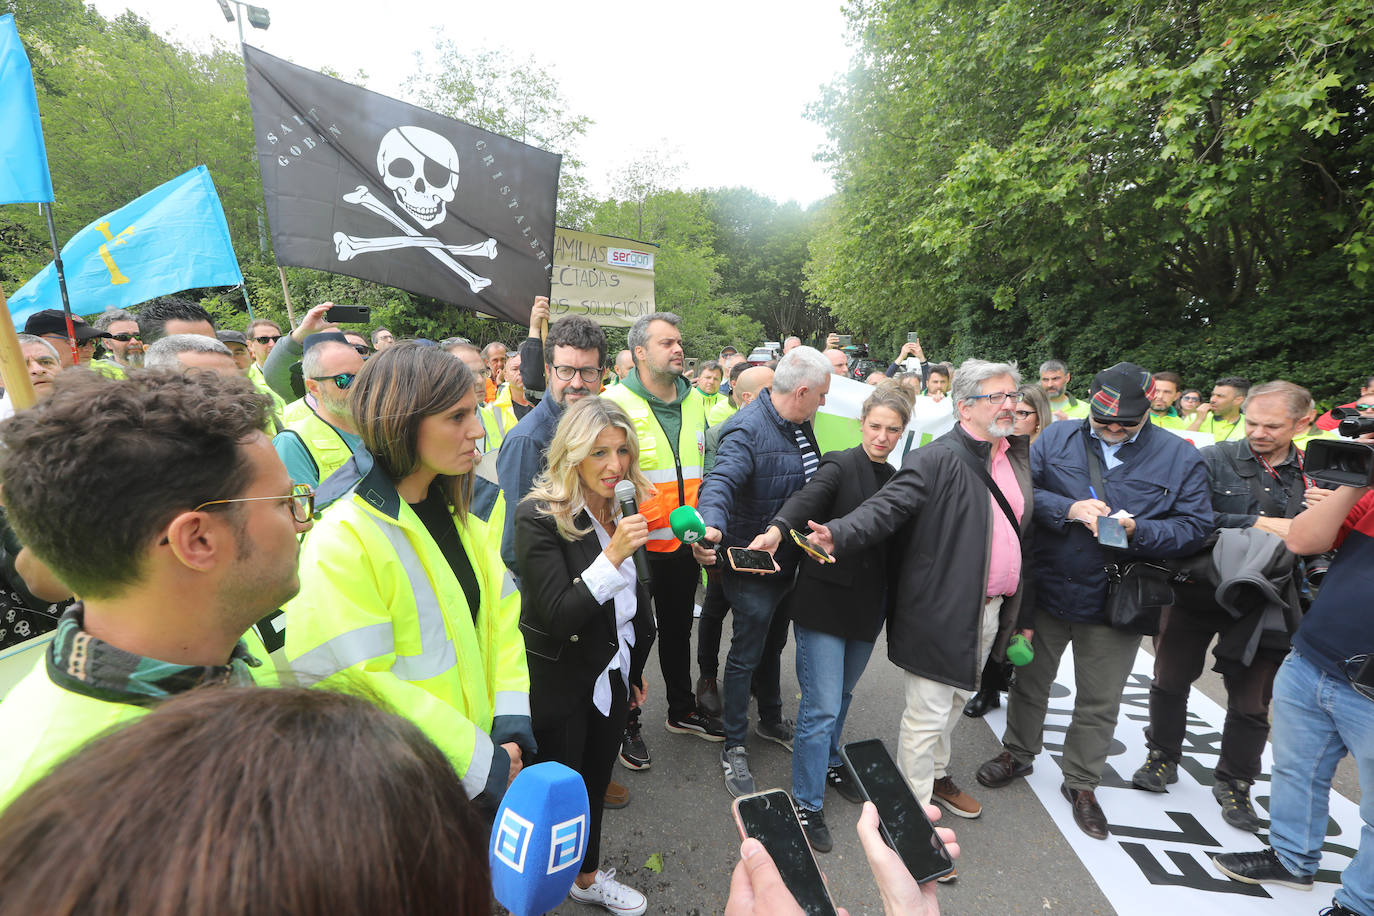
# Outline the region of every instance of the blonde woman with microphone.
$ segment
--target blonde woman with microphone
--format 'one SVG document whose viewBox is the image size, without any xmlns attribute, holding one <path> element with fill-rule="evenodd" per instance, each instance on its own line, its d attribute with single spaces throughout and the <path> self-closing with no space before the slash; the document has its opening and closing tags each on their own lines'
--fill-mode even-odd
<svg viewBox="0 0 1374 916">
<path fill-rule="evenodd" d="M 653 489 L 639 468 L 639 443 L 626 411 L 609 400 L 589 396 L 570 405 L 562 415 L 547 453 L 547 467 L 515 510 L 514 545 L 522 593 L 521 620 L 531 680 L 531 713 L 540 759 L 559 761 L 582 774 L 591 808 L 586 853 L 570 895 L 577 902 L 596 904 L 622 916 L 637 916 L 647 909 L 646 897 L 598 868 L 603 801 L 630 710 L 641 706 L 646 695 L 642 671 L 656 632 L 648 587 L 635 570 L 634 555 L 648 541 L 649 525 L 642 514 L 620 515 L 617 484 L 643 498 Z"/>
</svg>

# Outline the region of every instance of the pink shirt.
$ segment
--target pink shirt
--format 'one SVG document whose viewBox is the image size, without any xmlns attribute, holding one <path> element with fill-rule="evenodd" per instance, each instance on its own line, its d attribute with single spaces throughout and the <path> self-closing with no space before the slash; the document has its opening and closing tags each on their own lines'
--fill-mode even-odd
<svg viewBox="0 0 1374 916">
<path fill-rule="evenodd" d="M 986 596 L 1011 595 L 1017 591 L 1021 571 L 1021 549 L 1019 533 L 1011 524 L 990 492 L 988 496 L 992 522 L 992 533 Z M 990 475 L 1001 491 L 1019 521 L 1024 517 L 1025 499 L 1007 454 L 1009 446 L 1005 437 L 992 441 L 992 460 Z M 963 430 L 976 438 L 984 439 L 962 423 Z"/>
</svg>

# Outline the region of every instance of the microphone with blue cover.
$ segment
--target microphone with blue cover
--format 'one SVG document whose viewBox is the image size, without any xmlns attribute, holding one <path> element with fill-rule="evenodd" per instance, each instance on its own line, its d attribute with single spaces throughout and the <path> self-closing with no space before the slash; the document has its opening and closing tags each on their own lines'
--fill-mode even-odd
<svg viewBox="0 0 1374 916">
<path fill-rule="evenodd" d="M 489 848 L 492 887 L 496 900 L 515 916 L 534 916 L 552 911 L 566 899 L 586 852 L 590 823 L 588 798 L 584 781 L 578 773 L 563 764 L 551 761 L 524 768 L 510 785 L 495 816 Z"/>
</svg>

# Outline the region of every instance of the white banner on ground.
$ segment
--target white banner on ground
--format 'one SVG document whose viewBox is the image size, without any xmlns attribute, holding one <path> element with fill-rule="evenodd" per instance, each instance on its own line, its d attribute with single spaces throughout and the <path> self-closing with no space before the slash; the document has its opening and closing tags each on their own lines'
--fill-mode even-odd
<svg viewBox="0 0 1374 916">
<path fill-rule="evenodd" d="M 1194 916 L 1275 916 L 1313 912 L 1328 902 L 1357 847 L 1363 823 L 1356 804 L 1332 791 L 1328 835 L 1314 893 L 1241 884 L 1219 874 L 1209 859 L 1213 853 L 1260 850 L 1267 844 L 1267 831 L 1256 836 L 1226 825 L 1211 791 L 1212 772 L 1218 760 L 1225 710 L 1195 688 L 1190 692 L 1188 723 L 1178 781 L 1163 795 L 1131 788 L 1130 777 L 1147 756 L 1143 729 L 1148 723 L 1148 697 L 1154 658 L 1141 649 L 1125 689 L 1115 737 L 1097 797 L 1109 821 L 1110 834 L 1106 842 L 1088 838 L 1074 823 L 1070 806 L 1060 793 L 1062 777 L 1058 762 L 1074 701 L 1072 646 L 1064 652 L 1045 723 L 1046 743 L 1027 781 L 1119 916 L 1158 916 L 1161 912 Z M 1252 799 L 1261 818 L 1266 819 L 1273 757 L 1267 745 L 1260 779 L 1252 789 Z M 1004 709 L 991 710 L 984 719 L 999 738 L 1005 731 Z"/>
</svg>

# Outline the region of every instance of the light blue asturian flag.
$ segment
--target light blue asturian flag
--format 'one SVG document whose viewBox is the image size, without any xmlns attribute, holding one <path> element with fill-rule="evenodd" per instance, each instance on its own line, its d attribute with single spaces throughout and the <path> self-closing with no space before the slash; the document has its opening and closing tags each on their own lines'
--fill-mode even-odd
<svg viewBox="0 0 1374 916">
<path fill-rule="evenodd" d="M 54 198 L 48 166 L 31 67 L 17 31 L 13 14 L 0 15 L 0 204 L 20 202 L 52 202 Z"/>
<path fill-rule="evenodd" d="M 159 296 L 195 287 L 240 285 L 243 281 L 219 198 L 206 166 L 198 166 L 82 229 L 61 250 L 72 314 L 90 315 L 111 307 L 125 308 Z M 55 269 L 51 263 L 9 298 L 9 309 L 16 323 L 38 310 L 62 307 Z"/>
</svg>

